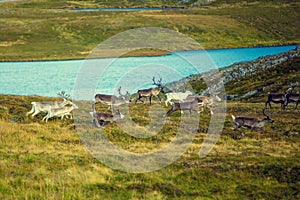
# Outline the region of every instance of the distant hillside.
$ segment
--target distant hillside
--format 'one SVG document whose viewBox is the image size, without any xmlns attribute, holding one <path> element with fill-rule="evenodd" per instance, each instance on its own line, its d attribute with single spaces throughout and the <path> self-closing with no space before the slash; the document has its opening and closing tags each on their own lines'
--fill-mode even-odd
<svg viewBox="0 0 300 200">
<path fill-rule="evenodd" d="M 144 27 L 161 27 L 177 31 L 199 42 L 204 49 L 234 48 L 241 47 L 266 46 L 296 44 L 300 44 L 299 30 L 300 2 L 259 1 L 255 2 L 243 1 L 239 3 L 226 4 L 218 2 L 197 6 L 194 1 L 158 1 L 154 0 L 144 1 L 77 1 L 37 0 L 35 1 L 26 1 L 22 3 L 10 2 L 1 3 L 0 8 L 1 18 L 0 61 L 45 60 L 84 59 L 98 44 L 115 35 L 124 31 Z M 77 8 L 116 7 L 163 7 L 184 7 L 189 9 L 177 10 L 167 9 L 162 11 L 112 12 L 101 11 L 85 12 L 72 9 Z M 141 49 L 140 51 L 130 52 L 130 56 L 151 55 L 161 55 L 162 51 L 154 50 L 148 51 Z"/>
</svg>

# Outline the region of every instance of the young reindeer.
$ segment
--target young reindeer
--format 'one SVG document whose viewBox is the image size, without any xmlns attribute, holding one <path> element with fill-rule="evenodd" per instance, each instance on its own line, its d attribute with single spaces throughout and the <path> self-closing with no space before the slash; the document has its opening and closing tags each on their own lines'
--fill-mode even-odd
<svg viewBox="0 0 300 200">
<path fill-rule="evenodd" d="M 197 108 L 199 103 L 199 99 L 197 98 L 195 98 L 194 101 L 189 102 L 185 102 L 179 103 L 181 102 L 175 102 L 173 103 L 171 108 L 166 114 L 166 116 L 168 116 L 175 111 L 179 110 L 183 111 L 184 110 L 189 110 L 190 113 L 190 115 L 192 110 L 198 113 L 200 112 L 195 108 Z"/>
<path fill-rule="evenodd" d="M 127 91 L 125 95 L 122 95 L 121 92 L 121 85 L 118 89 L 118 91 L 120 95 L 120 97 L 118 97 L 114 95 L 100 94 L 96 94 L 95 97 L 95 103 L 93 104 L 93 108 L 94 108 L 96 103 L 102 103 L 100 104 L 108 105 L 108 107 L 106 111 L 113 107 L 112 106 L 112 105 L 117 106 L 121 105 L 128 104 L 131 102 L 130 97 L 130 93 Z"/>
<path fill-rule="evenodd" d="M 73 102 L 71 106 L 67 106 L 59 108 L 52 108 L 48 111 L 47 115 L 41 120 L 48 122 L 48 119 L 54 117 L 61 117 L 61 119 L 62 121 L 64 117 L 70 116 L 71 120 L 72 119 L 72 115 L 71 113 L 74 109 L 78 109 L 78 106 L 75 104 Z"/>
<path fill-rule="evenodd" d="M 157 95 L 163 90 L 162 83 L 161 85 L 162 78 L 159 79 L 158 83 L 155 82 L 155 77 L 153 77 L 153 84 L 157 86 L 156 88 L 152 88 L 140 90 L 137 91 L 138 97 L 135 101 L 136 104 L 138 102 L 136 101 L 141 101 L 144 105 L 144 101 L 140 99 L 144 97 L 149 97 L 150 104 L 151 106 L 151 100 L 153 96 L 157 97 L 161 103 L 161 98 Z"/>
<path fill-rule="evenodd" d="M 275 121 L 271 119 L 270 118 L 269 116 L 265 114 L 265 108 L 263 108 L 262 112 L 265 117 L 263 119 L 259 119 L 254 117 L 240 116 L 236 116 L 232 115 L 232 118 L 235 125 L 235 127 L 234 131 L 236 131 L 241 127 L 250 128 L 251 130 L 252 131 L 257 128 L 261 129 L 263 132 L 263 128 L 266 123 L 272 123 Z M 244 135 L 242 132 L 242 136 Z"/>
<path fill-rule="evenodd" d="M 100 112 L 96 112 L 95 109 L 92 113 L 91 111 L 90 113 L 93 118 L 93 122 L 96 127 L 101 128 L 106 124 L 113 121 L 124 118 L 124 116 L 118 109 L 114 115 L 108 113 Z"/>
</svg>

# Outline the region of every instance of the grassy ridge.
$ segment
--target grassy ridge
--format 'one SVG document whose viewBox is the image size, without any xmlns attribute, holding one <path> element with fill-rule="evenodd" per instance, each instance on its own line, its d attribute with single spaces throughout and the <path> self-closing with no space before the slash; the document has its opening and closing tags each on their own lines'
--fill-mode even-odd
<svg viewBox="0 0 300 200">
<path fill-rule="evenodd" d="M 263 134 L 257 131 L 242 130 L 246 136 L 238 140 L 232 139 L 233 127 L 231 115 L 247 115 L 262 118 L 261 110 L 264 106 L 263 101 L 260 97 L 253 97 L 254 103 L 231 102 L 227 104 L 227 114 L 222 135 L 209 155 L 199 160 L 198 153 L 203 141 L 210 117 L 208 109 L 200 115 L 201 119 L 194 142 L 183 155 L 174 163 L 158 171 L 141 174 L 132 174 L 110 169 L 91 156 L 81 142 L 72 120 L 61 121 L 57 119 L 51 120 L 47 123 L 41 121 L 42 115 L 38 115 L 34 120 L 24 115 L 30 108 L 30 101 L 36 101 L 57 100 L 57 99 L 34 96 L 27 97 L 23 96 L 0 95 L 0 199 L 7 199 L 25 198 L 32 199 L 113 199 L 143 198 L 152 199 L 249 199 L 299 199 L 299 189 L 300 157 L 299 153 L 300 135 L 299 110 L 281 110 L 278 105 L 272 110 L 266 110 L 276 122 L 272 124 L 267 124 Z M 174 138 L 181 115 L 177 111 L 170 117 L 168 122 L 158 134 L 150 138 L 140 139 L 131 137 L 114 123 L 104 128 L 105 134 L 115 145 L 133 152 L 148 152 L 166 145 Z M 130 106 L 130 115 L 137 124 L 145 126 L 150 122 L 148 105 L 134 104 Z M 277 67 L 274 73 L 277 80 L 284 80 L 285 73 L 299 72 L 293 68 L 299 64 L 299 57 Z M 264 84 L 267 77 L 258 74 L 241 81 Z M 283 90 L 282 85 L 278 85 L 271 90 L 278 91 Z M 159 118 L 158 114 L 154 111 L 154 117 Z M 104 106 L 96 108 L 104 110 Z"/>
<path fill-rule="evenodd" d="M 130 29 L 142 27 L 162 27 L 171 29 L 187 35 L 199 42 L 205 48 L 223 48 L 268 45 L 294 44 L 299 43 L 299 34 L 297 29 L 299 16 L 299 3 L 295 2 L 289 3 L 257 3 L 255 6 L 242 4 L 239 6 L 228 7 L 216 6 L 205 8 L 197 8 L 180 11 L 157 11 L 123 12 L 85 12 L 66 10 L 63 8 L 75 7 L 69 4 L 79 3 L 78 7 L 83 7 L 84 1 L 69 2 L 51 1 L 36 1 L 28 3 L 2 3 L 0 10 L 1 15 L 0 36 L 0 60 L 31 60 L 84 58 L 94 48 L 103 41 L 114 35 Z M 158 53 L 141 50 L 128 55 L 155 55 Z"/>
</svg>

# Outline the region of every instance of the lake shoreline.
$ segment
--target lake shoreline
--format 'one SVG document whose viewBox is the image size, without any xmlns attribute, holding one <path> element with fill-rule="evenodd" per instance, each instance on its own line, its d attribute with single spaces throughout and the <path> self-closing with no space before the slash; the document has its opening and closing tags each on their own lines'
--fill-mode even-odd
<svg viewBox="0 0 300 200">
<path fill-rule="evenodd" d="M 180 52 L 190 51 L 194 51 L 203 50 L 203 51 L 216 50 L 236 49 L 256 48 L 273 47 L 295 46 L 296 49 L 299 44 L 292 43 L 294 44 L 271 45 L 261 45 L 257 46 L 241 47 L 233 47 L 229 48 L 223 47 L 225 48 L 208 49 L 188 50 L 184 50 L 171 52 L 167 52 L 163 53 L 158 51 L 154 51 L 150 54 L 143 54 L 143 52 L 141 52 L 133 53 L 128 56 L 122 56 L 118 58 L 138 57 L 154 57 L 167 56 L 173 53 Z M 99 59 L 114 58 L 112 57 L 90 58 L 84 57 L 83 57 L 69 57 L 71 58 L 61 59 L 38 59 L 34 59 L 14 60 L 9 60 L 11 59 L 4 60 L 0 60 L 0 63 L 9 62 L 42 62 L 69 61 L 74 61 L 90 59 Z"/>
<path fill-rule="evenodd" d="M 215 73 L 221 72 L 225 75 L 224 80 L 224 84 L 228 83 L 233 79 L 237 77 L 242 77 L 246 74 L 252 72 L 250 73 L 256 72 L 258 68 L 262 68 L 261 70 L 267 69 L 273 66 L 290 59 L 291 58 L 299 55 L 299 48 L 297 49 L 293 49 L 283 52 L 271 55 L 263 56 L 257 58 L 252 60 L 246 61 L 237 62 L 220 68 L 216 71 L 215 69 L 200 73 L 190 75 L 180 79 L 166 83 L 167 88 L 170 88 L 177 91 L 185 90 L 184 86 L 187 82 L 192 81 L 192 82 L 199 81 L 203 76 L 208 77 L 213 77 Z M 38 94 L 32 94 L 28 95 L 24 94 L 17 94 L 1 93 L 0 95 L 7 95 L 12 96 L 21 97 L 50 98 L 59 98 L 56 96 L 50 96 Z M 209 91 L 203 91 L 205 94 Z"/>
</svg>

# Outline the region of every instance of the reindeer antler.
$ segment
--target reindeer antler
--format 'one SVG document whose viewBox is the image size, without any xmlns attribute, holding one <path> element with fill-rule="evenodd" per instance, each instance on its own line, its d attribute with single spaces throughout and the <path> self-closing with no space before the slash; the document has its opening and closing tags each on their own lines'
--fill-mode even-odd
<svg viewBox="0 0 300 200">
<path fill-rule="evenodd" d="M 118 91 L 119 95 L 122 96 L 123 96 L 121 93 L 121 86 L 120 86 L 117 91 Z"/>
<path fill-rule="evenodd" d="M 158 81 L 158 83 L 156 83 L 155 78 L 154 76 L 153 78 L 152 81 L 153 79 L 153 84 L 159 86 L 161 85 L 162 79 L 161 77 Z"/>
<path fill-rule="evenodd" d="M 263 108 L 262 111 L 263 115 L 266 116 L 267 116 L 265 113 L 265 108 Z"/>
<path fill-rule="evenodd" d="M 265 113 L 266 108 L 263 108 L 262 111 L 263 115 L 267 117 L 268 117 L 273 114 L 273 112 L 269 113 L 269 115 Z"/>
<path fill-rule="evenodd" d="M 57 93 L 57 95 L 64 99 L 65 98 L 66 99 L 70 99 L 70 95 L 68 94 L 64 91 L 61 91 Z"/>
<path fill-rule="evenodd" d="M 125 95 L 124 96 L 121 92 L 121 85 L 118 89 L 118 91 L 120 96 L 125 98 L 131 95 L 130 94 L 127 90 Z"/>
</svg>

